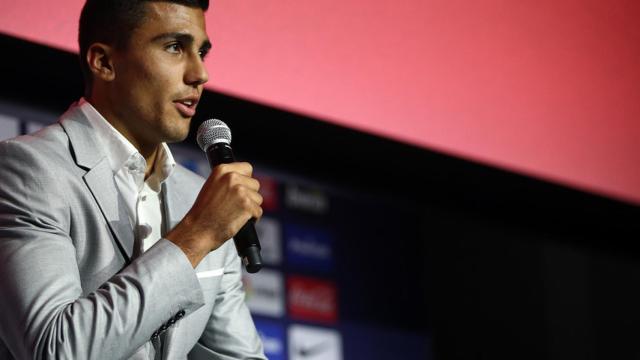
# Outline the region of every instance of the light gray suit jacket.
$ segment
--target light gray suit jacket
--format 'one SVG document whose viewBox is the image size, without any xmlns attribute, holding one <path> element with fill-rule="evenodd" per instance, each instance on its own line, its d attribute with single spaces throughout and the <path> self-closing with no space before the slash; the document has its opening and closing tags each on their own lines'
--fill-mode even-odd
<svg viewBox="0 0 640 360">
<path fill-rule="evenodd" d="M 90 125 L 81 110 L 72 106 L 57 123 L 36 133 L 0 143 L 0 358 L 31 359 L 142 359 L 153 358 L 154 347 L 144 346 L 152 337 L 162 340 L 162 348 L 157 351 L 165 359 L 203 358 L 210 359 L 264 358 L 262 345 L 244 301 L 239 258 L 231 241 L 209 254 L 194 270 L 182 251 L 168 240 L 162 239 L 142 255 L 132 260 L 134 237 L 123 200 L 116 189 L 113 173 Z M 192 205 L 204 179 L 179 165 L 163 185 L 165 219 L 169 228 L 179 222 Z"/>
</svg>

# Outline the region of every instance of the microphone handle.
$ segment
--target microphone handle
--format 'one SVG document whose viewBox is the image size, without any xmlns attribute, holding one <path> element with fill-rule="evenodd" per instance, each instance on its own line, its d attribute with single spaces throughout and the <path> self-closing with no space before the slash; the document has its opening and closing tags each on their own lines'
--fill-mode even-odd
<svg viewBox="0 0 640 360">
<path fill-rule="evenodd" d="M 261 248 L 255 227 L 255 218 L 251 218 L 247 223 L 246 222 L 234 237 L 234 241 L 238 254 L 241 258 L 247 272 L 252 273 L 258 272 L 262 267 Z M 212 169 L 216 166 L 223 163 L 231 163 L 235 161 L 232 149 L 230 145 L 224 142 L 220 142 L 209 146 L 206 152 L 207 158 Z"/>
</svg>

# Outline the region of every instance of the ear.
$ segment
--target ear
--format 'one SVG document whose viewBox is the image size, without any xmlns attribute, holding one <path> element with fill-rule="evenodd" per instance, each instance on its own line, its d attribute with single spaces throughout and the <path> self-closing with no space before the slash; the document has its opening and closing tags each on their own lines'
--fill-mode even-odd
<svg viewBox="0 0 640 360">
<path fill-rule="evenodd" d="M 112 81 L 115 77 L 115 70 L 113 64 L 113 49 L 111 46 L 101 43 L 94 43 L 87 49 L 86 60 L 89 68 L 93 75 L 93 79 L 101 79 L 104 81 Z"/>
</svg>

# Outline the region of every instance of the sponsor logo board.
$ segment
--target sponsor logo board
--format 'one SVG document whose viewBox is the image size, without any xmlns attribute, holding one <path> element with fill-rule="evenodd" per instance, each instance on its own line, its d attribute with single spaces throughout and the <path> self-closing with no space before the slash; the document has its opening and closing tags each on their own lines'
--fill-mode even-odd
<svg viewBox="0 0 640 360">
<path fill-rule="evenodd" d="M 260 188 L 259 192 L 263 198 L 263 202 L 261 206 L 265 211 L 277 211 L 279 208 L 279 198 L 278 183 L 274 178 L 260 174 L 261 175 L 255 175 L 255 177 L 260 183 Z"/>
<path fill-rule="evenodd" d="M 0 141 L 16 137 L 16 136 L 20 135 L 21 130 L 20 125 L 20 121 L 16 118 L 11 116 L 0 114 Z"/>
<path fill-rule="evenodd" d="M 258 273 L 248 274 L 243 271 L 243 279 L 246 295 L 246 303 L 252 313 L 259 315 L 274 317 L 279 317 L 283 316 L 285 311 L 284 300 L 284 287 L 282 275 L 279 271 L 263 268 Z"/>
<path fill-rule="evenodd" d="M 339 332 L 335 330 L 299 325 L 291 325 L 288 330 L 288 351 L 290 360 L 342 360 L 342 340 Z"/>
<path fill-rule="evenodd" d="M 204 177 L 208 177 L 211 171 L 210 166 L 206 158 L 203 153 L 194 149 L 190 149 L 182 146 L 170 145 L 170 148 L 175 161 L 188 169 Z"/>
<path fill-rule="evenodd" d="M 285 205 L 290 209 L 300 210 L 316 214 L 326 214 L 329 210 L 329 197 L 322 191 L 315 189 L 308 189 L 295 185 L 287 185 L 285 189 L 285 198 L 284 196 Z"/>
<path fill-rule="evenodd" d="M 286 223 L 284 228 L 286 247 L 286 254 L 287 262 L 292 265 L 304 268 L 327 272 L 333 269 L 334 262 L 333 247 L 333 239 L 331 233 L 324 229 L 317 227 L 303 226 L 291 223 Z"/>
<path fill-rule="evenodd" d="M 254 319 L 255 324 L 263 344 L 265 355 L 270 360 L 286 360 L 285 333 L 284 325 L 278 322 L 261 319 Z"/>
<path fill-rule="evenodd" d="M 25 130 L 27 134 L 31 134 L 36 132 L 41 129 L 45 127 L 46 125 L 42 123 L 38 122 L 31 121 L 27 121 L 25 124 L 26 128 L 26 130 Z"/>
<path fill-rule="evenodd" d="M 278 220 L 264 215 L 260 220 L 255 223 L 255 226 L 261 246 L 261 255 L 264 263 L 271 265 L 280 265 L 282 262 L 282 233 L 280 224 Z"/>
<path fill-rule="evenodd" d="M 287 280 L 287 295 L 289 316 L 294 319 L 327 323 L 335 323 L 338 319 L 337 289 L 334 282 L 329 281 L 300 276 L 289 276 Z"/>
</svg>

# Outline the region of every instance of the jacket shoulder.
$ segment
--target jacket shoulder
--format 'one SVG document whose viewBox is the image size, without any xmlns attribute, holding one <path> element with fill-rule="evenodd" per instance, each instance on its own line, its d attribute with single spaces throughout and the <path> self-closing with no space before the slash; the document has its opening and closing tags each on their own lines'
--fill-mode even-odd
<svg viewBox="0 0 640 360">
<path fill-rule="evenodd" d="M 66 134 L 59 123 L 55 123 L 40 130 L 32 134 L 23 135 L 0 142 L 0 149 L 1 159 L 2 163 L 20 161 L 25 167 L 30 165 L 30 170 L 37 170 L 39 167 L 31 167 L 36 164 L 42 164 L 46 168 L 50 168 L 52 163 L 58 165 L 72 160 L 70 155 L 68 138 Z"/>
</svg>

